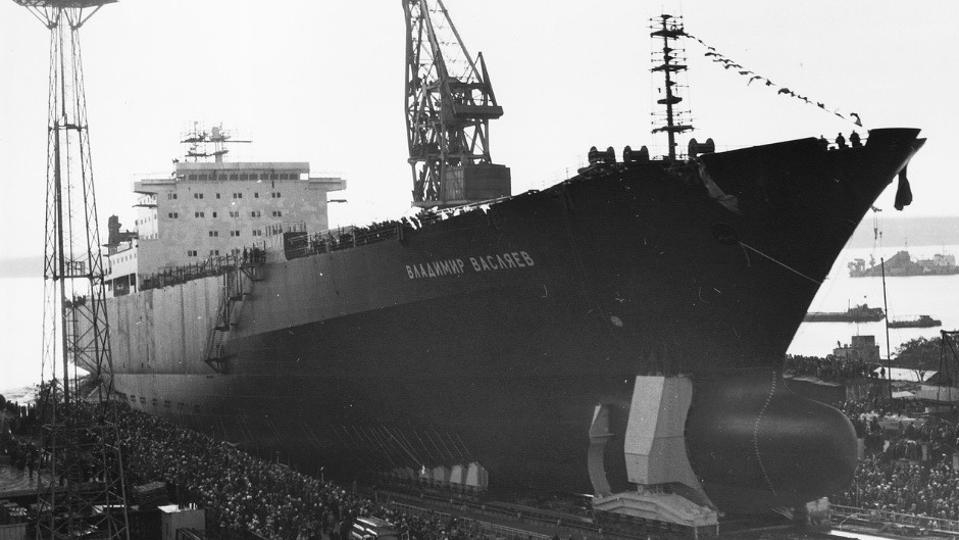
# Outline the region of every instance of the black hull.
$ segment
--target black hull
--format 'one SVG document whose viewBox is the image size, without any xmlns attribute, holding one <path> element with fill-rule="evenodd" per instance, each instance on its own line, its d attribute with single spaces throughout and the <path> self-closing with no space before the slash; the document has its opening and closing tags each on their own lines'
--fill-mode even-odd
<svg viewBox="0 0 959 540">
<path fill-rule="evenodd" d="M 190 298 L 178 320 L 137 320 L 136 310 L 152 309 L 162 294 L 195 294 L 146 291 L 111 305 L 111 320 L 120 322 L 112 337 L 116 388 L 135 406 L 197 427 L 216 426 L 224 436 L 251 445 L 274 446 L 321 464 L 357 470 L 479 461 L 490 470 L 492 484 L 590 492 L 585 463 L 590 416 L 596 403 L 609 403 L 627 409 L 636 374 L 705 374 L 740 369 L 777 368 L 820 283 L 866 210 L 918 147 L 915 130 L 874 130 L 866 148 L 826 152 L 811 139 L 703 156 L 710 181 L 693 168 L 669 170 L 660 162 L 606 167 L 539 193 L 526 194 L 405 232 L 400 239 L 268 264 L 227 343 L 226 373 L 213 372 L 189 344 L 206 333 L 189 310 L 210 313 L 216 308 Z M 167 354 L 165 340 L 185 342 Z"/>
</svg>

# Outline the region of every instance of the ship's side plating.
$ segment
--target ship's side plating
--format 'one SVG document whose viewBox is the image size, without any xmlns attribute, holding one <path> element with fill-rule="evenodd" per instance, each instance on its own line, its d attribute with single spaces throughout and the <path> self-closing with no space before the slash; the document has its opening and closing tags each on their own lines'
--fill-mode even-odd
<svg viewBox="0 0 959 540">
<path fill-rule="evenodd" d="M 704 156 L 701 166 L 674 166 L 656 162 L 609 166 L 541 192 L 526 194 L 415 229 L 406 228 L 400 237 L 346 250 L 266 263 L 226 341 L 227 372 L 214 372 L 204 361 L 204 345 L 216 319 L 223 278 L 213 277 L 115 299 L 110 305 L 116 388 L 136 407 L 194 424 L 224 426 L 235 439 L 264 441 L 324 463 L 387 466 L 477 459 L 490 469 L 493 482 L 588 490 L 585 461 L 591 408 L 599 402 L 628 406 L 635 374 L 709 373 L 732 368 L 777 367 L 822 279 L 865 211 L 917 148 L 916 130 L 876 130 L 866 148 L 828 152 L 811 139 Z"/>
</svg>

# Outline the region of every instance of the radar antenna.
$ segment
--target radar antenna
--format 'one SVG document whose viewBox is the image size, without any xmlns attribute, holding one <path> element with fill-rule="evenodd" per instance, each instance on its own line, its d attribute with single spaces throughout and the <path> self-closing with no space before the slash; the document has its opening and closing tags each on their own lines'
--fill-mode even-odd
<svg viewBox="0 0 959 540">
<path fill-rule="evenodd" d="M 107 420 L 106 402 L 112 389 L 112 362 L 106 305 L 103 263 L 100 246 L 79 32 L 84 23 L 104 5 L 116 0 L 14 0 L 39 20 L 50 33 L 46 182 L 46 219 L 44 265 L 44 325 L 41 376 L 45 378 L 48 365 L 53 379 L 43 384 L 38 402 L 43 423 L 41 449 L 51 472 L 37 481 L 36 539 L 74 539 L 82 537 L 130 539 L 121 456 L 116 423 Z M 97 386 L 82 391 L 77 376 L 77 367 L 87 370 Z"/>
<path fill-rule="evenodd" d="M 193 127 L 184 134 L 181 143 L 189 145 L 184 158 L 195 162 L 211 158 L 217 163 L 222 163 L 224 157 L 229 151 L 226 144 L 251 143 L 251 140 L 234 140 L 231 132 L 224 130 L 221 124 L 212 127 L 208 130 L 201 127 L 199 122 L 194 122 Z"/>
<path fill-rule="evenodd" d="M 471 56 L 456 29 L 442 0 L 402 0 L 407 28 L 406 81 L 406 116 L 409 157 L 413 183 L 412 197 L 414 206 L 427 207 L 458 205 L 510 195 L 510 175 L 507 166 L 492 164 L 489 147 L 489 120 L 501 117 L 504 111 L 497 103 L 482 54 Z"/>
<path fill-rule="evenodd" d="M 687 70 L 684 48 L 674 48 L 674 41 L 687 36 L 682 18 L 664 14 L 658 17 L 650 19 L 652 32 L 650 34 L 654 45 L 652 55 L 653 66 L 651 72 L 663 72 L 665 82 L 664 89 L 665 97 L 657 100 L 658 104 L 665 105 L 665 116 L 654 114 L 654 126 L 652 134 L 666 132 L 668 139 L 668 156 L 671 162 L 677 158 L 675 135 L 692 130 L 690 111 L 678 109 L 677 105 L 684 99 L 677 95 L 678 85 L 674 75 Z M 662 50 L 656 49 L 658 39 L 662 39 Z"/>
</svg>

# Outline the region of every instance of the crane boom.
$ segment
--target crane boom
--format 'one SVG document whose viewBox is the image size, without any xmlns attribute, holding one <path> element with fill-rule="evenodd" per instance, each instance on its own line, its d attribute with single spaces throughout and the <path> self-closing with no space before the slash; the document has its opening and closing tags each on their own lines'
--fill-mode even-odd
<svg viewBox="0 0 959 540">
<path fill-rule="evenodd" d="M 466 48 L 442 0 L 402 0 L 407 25 L 406 83 L 405 87 L 407 135 L 413 184 L 412 196 L 414 205 L 425 207 L 458 205 L 510 195 L 510 173 L 507 167 L 492 163 L 489 147 L 489 120 L 501 117 L 504 111 L 497 103 L 482 53 L 474 58 Z"/>
</svg>

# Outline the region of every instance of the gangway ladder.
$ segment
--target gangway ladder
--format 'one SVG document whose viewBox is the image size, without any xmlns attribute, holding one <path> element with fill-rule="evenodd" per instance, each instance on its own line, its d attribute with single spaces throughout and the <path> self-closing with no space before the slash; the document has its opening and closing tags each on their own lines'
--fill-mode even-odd
<svg viewBox="0 0 959 540">
<path fill-rule="evenodd" d="M 249 298 L 255 282 L 262 280 L 262 260 L 245 260 L 223 274 L 223 282 L 216 314 L 216 319 L 209 333 L 204 361 L 216 372 L 224 374 L 228 372 L 228 362 L 230 355 L 226 353 L 225 346 L 229 333 L 237 326 L 243 302 Z"/>
</svg>

